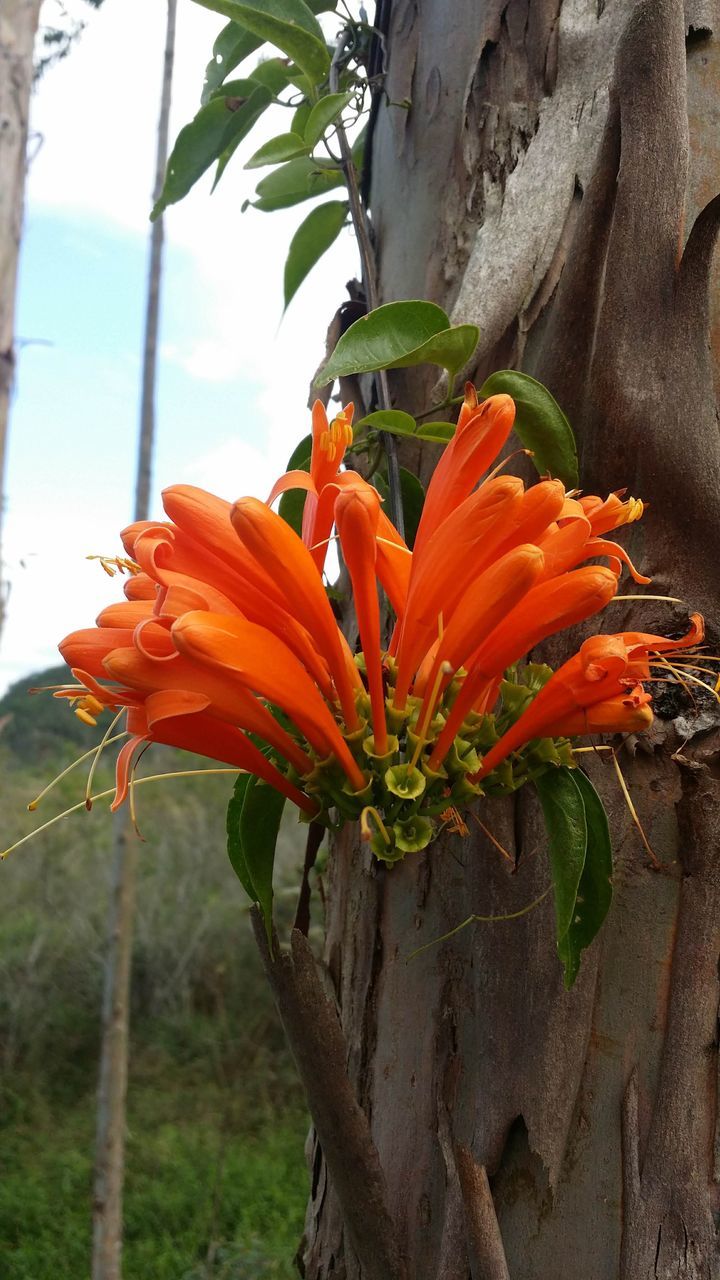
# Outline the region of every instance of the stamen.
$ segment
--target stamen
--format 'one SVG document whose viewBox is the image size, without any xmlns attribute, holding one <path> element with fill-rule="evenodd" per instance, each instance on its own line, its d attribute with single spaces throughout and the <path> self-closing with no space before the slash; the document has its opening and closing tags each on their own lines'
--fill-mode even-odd
<svg viewBox="0 0 720 1280">
<path fill-rule="evenodd" d="M 530 904 L 516 912 L 504 914 L 483 916 L 475 914 L 470 915 L 467 919 L 447 933 L 416 949 L 406 957 L 406 963 L 431 947 L 448 940 L 470 924 L 475 922 L 482 923 L 491 923 L 515 920 L 528 914 L 543 902 L 550 892 L 553 886 L 548 886 L 545 891 Z"/>
<path fill-rule="evenodd" d="M 684 676 L 685 680 L 689 680 L 694 685 L 699 685 L 720 702 L 720 693 L 717 689 L 717 684 L 720 684 L 720 676 L 715 687 L 705 684 L 705 680 L 701 680 L 700 676 L 693 676 L 691 671 L 685 668 Z M 667 667 L 673 674 L 679 685 L 684 685 L 683 678 L 673 664 L 666 658 L 660 657 L 653 660 L 653 666 Z M 688 698 L 691 698 L 694 704 L 694 698 L 692 698 L 691 690 L 687 689 Z M 715 671 L 711 673 L 715 676 Z"/>
<path fill-rule="evenodd" d="M 482 482 L 483 486 L 486 484 L 502 471 L 514 457 L 524 455 L 531 458 L 535 455 L 533 450 L 521 448 L 512 452 L 500 461 L 488 474 Z"/>
<path fill-rule="evenodd" d="M 141 573 L 141 567 L 134 561 L 128 558 L 119 556 L 111 557 L 100 555 L 87 555 L 86 559 L 91 561 L 95 560 L 99 562 L 102 569 L 109 577 L 114 577 L 116 573 L 122 573 L 126 572 L 132 576 Z"/>
<path fill-rule="evenodd" d="M 135 773 L 142 757 L 151 745 L 148 741 L 143 747 L 132 765 L 129 782 L 129 804 L 130 816 L 133 828 L 138 839 L 144 842 L 144 838 L 141 833 L 137 819 L 137 813 L 135 800 L 134 787 L 136 782 Z"/>
<path fill-rule="evenodd" d="M 653 666 L 659 666 L 667 669 L 670 671 L 674 681 L 680 684 L 695 709 L 697 710 L 697 704 L 692 692 L 679 671 L 675 670 L 671 664 L 665 657 L 659 655 L 652 663 Z M 668 683 L 670 678 L 667 676 L 663 677 L 650 677 L 647 682 L 661 682 Z"/>
<path fill-rule="evenodd" d="M 320 541 L 315 544 L 309 548 L 311 552 L 324 546 L 328 546 L 331 542 L 339 540 L 337 533 L 328 538 Z"/>
<path fill-rule="evenodd" d="M 379 833 L 388 847 L 391 843 L 391 839 L 377 809 L 372 806 L 366 806 L 362 811 L 360 817 L 361 838 L 365 841 L 370 841 L 372 838 L 372 833 L 369 822 L 369 816 L 372 816 L 376 824 Z"/>
<path fill-rule="evenodd" d="M 699 677 L 692 675 L 690 671 L 686 670 L 684 674 L 686 679 L 690 681 L 694 684 L 700 686 L 712 695 L 720 702 L 720 695 L 717 690 L 717 687 L 714 688 L 700 679 Z M 682 684 L 682 679 L 676 670 L 674 673 L 679 682 Z M 668 663 L 668 667 L 673 670 L 672 666 Z"/>
<path fill-rule="evenodd" d="M 628 594 L 626 595 L 616 595 L 608 602 L 611 604 L 618 601 L 628 601 L 639 600 L 643 601 L 647 600 L 662 601 L 681 604 L 687 603 L 679 598 L 670 597 L 662 595 L 640 594 Z"/>
<path fill-rule="evenodd" d="M 98 751 L 99 747 L 92 747 L 71 763 L 47 784 L 35 798 L 27 806 L 28 811 L 34 812 L 43 798 L 70 772 Z M 127 733 L 121 733 L 112 738 L 102 740 L 106 747 L 126 737 Z M 109 733 L 116 721 L 112 722 Z"/>
<path fill-rule="evenodd" d="M 115 738 L 111 738 L 112 732 L 126 709 L 122 708 L 113 719 L 107 730 L 94 752 L 94 757 L 90 767 L 86 784 L 85 795 L 85 803 L 88 810 L 92 809 L 92 797 L 91 799 L 92 785 L 96 769 L 103 751 L 110 741 L 115 741 L 123 737 L 127 736 L 127 731 L 119 735 Z"/>
<path fill-rule="evenodd" d="M 154 782 L 169 778 L 195 776 L 203 774 L 232 774 L 236 776 L 245 771 L 234 768 L 208 768 L 204 769 L 185 770 L 151 775 L 132 781 L 131 786 L 136 787 L 147 783 Z M 0 861 L 5 860 L 10 853 L 62 819 L 77 811 L 86 809 L 86 804 L 84 800 L 49 819 L 39 827 L 30 832 L 0 853 Z M 115 788 L 113 787 L 91 797 L 93 802 L 115 795 Z"/>
<path fill-rule="evenodd" d="M 612 760 L 625 800 L 633 821 L 636 826 L 646 850 L 656 870 L 662 870 L 662 865 L 650 844 L 634 805 L 615 752 L 612 751 Z"/>
<path fill-rule="evenodd" d="M 440 815 L 440 820 L 446 825 L 447 829 L 450 834 L 458 834 L 464 838 L 469 836 L 469 829 L 462 817 L 458 809 L 454 806 L 449 806 Z"/>
<path fill-rule="evenodd" d="M 376 535 L 376 542 L 389 546 L 398 552 L 405 553 L 412 555 L 412 550 L 406 546 L 403 546 L 379 535 Z"/>
<path fill-rule="evenodd" d="M 472 811 L 471 816 L 486 836 L 507 861 L 508 860 L 514 867 L 516 861 L 512 856 L 500 843 L 486 826 L 481 821 L 476 814 Z"/>
<path fill-rule="evenodd" d="M 429 698 L 426 693 L 421 717 L 417 727 L 418 739 L 411 761 L 411 767 L 415 767 L 421 752 L 427 741 L 427 731 L 433 716 L 442 681 L 446 675 L 452 675 L 453 669 L 450 663 L 444 660 L 439 667 Z"/>
</svg>

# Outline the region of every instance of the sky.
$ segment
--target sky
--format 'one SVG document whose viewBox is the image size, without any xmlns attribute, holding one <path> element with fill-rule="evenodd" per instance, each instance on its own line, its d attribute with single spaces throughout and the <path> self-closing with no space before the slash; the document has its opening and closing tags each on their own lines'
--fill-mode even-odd
<svg viewBox="0 0 720 1280">
<path fill-rule="evenodd" d="M 57 643 L 69 630 L 91 625 L 100 609 L 122 591 L 87 555 L 121 553 L 118 533 L 132 518 L 149 228 L 165 24 L 164 0 L 107 0 L 97 13 L 75 0 L 69 9 L 88 20 L 85 31 L 68 58 L 43 76 L 32 102 L 29 173 L 16 319 L 18 358 L 5 482 L 4 575 L 10 586 L 6 626 L 0 644 L 0 689 L 58 661 Z M 242 163 L 268 137 L 287 128 L 280 108 L 280 121 L 267 115 L 232 161 L 212 198 L 208 176 L 164 218 L 166 234 L 152 515 L 161 517 L 161 488 L 175 482 L 198 484 L 231 500 L 248 492 L 264 498 L 297 443 L 309 430 L 308 387 L 323 355 L 326 328 L 357 269 L 355 243 L 346 231 L 305 282 L 282 321 L 282 273 L 290 236 L 309 211 L 307 204 L 272 214 L 240 210 L 262 173 L 244 172 Z M 179 0 L 171 140 L 197 110 L 206 62 L 224 19 L 189 0 Z"/>
</svg>

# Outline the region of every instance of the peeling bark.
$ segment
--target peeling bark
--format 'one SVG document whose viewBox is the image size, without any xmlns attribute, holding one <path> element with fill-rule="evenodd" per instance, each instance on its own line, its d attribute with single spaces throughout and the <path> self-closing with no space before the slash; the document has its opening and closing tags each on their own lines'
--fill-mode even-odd
<svg viewBox="0 0 720 1280">
<path fill-rule="evenodd" d="M 650 866 L 610 768 L 593 761 L 591 772 L 609 810 L 615 845 L 615 900 L 602 935 L 585 956 L 576 988 L 565 993 L 554 948 L 551 901 L 513 922 L 473 926 L 408 960 L 413 950 L 445 934 L 469 914 L 508 914 L 534 901 L 549 882 L 544 836 L 533 796 L 483 804 L 482 819 L 509 854 L 508 861 L 478 832 L 465 842 L 449 836 L 390 870 L 377 866 L 348 831 L 340 838 L 332 864 L 325 959 L 341 1013 L 350 1079 L 371 1127 L 401 1248 L 412 1280 L 560 1280 L 715 1280 L 720 1274 L 717 1234 L 717 1019 L 720 996 L 720 719 L 716 700 L 699 689 L 697 698 L 658 694 L 653 733 L 626 745 L 619 758 L 661 872 Z M 473 374 L 516 363 L 548 383 L 570 415 L 581 443 L 583 485 L 596 492 L 626 484 L 651 504 L 646 522 L 632 527 L 631 552 L 654 576 L 653 593 L 681 594 L 706 615 L 711 645 L 717 646 L 720 560 L 720 447 L 715 396 L 720 332 L 708 285 L 720 208 L 720 152 L 713 127 L 720 111 L 720 59 L 716 5 L 672 0 L 510 0 L 394 1 L 389 32 L 388 97 L 413 99 L 411 109 L 381 108 L 373 146 L 372 202 L 384 298 L 428 296 L 481 327 Z M 315 1280 L 366 1275 L 345 1241 L 339 1201 L 316 1148 L 304 1275 Z M 612 605 L 603 623 L 610 629 L 683 627 L 683 609 L 627 601 Z M 402 387 L 421 409 L 428 388 L 403 376 Z"/>
</svg>

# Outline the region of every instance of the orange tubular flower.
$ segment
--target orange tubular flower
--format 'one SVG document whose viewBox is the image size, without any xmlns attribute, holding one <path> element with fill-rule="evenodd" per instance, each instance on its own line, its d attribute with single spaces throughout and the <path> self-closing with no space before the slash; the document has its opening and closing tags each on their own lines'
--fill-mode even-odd
<svg viewBox="0 0 720 1280">
<path fill-rule="evenodd" d="M 488 570 L 477 578 L 454 613 L 450 622 L 440 638 L 432 667 L 424 684 L 431 691 L 443 662 L 450 668 L 445 683 L 449 682 L 449 676 L 463 666 L 481 639 L 493 632 L 500 619 L 526 596 L 542 571 L 544 562 L 542 552 L 533 544 L 526 544 L 510 551 Z M 416 682 L 416 692 L 420 691 Z"/>
<path fill-rule="evenodd" d="M 374 491 L 348 490 L 339 494 L 335 506 L 335 519 L 345 560 L 351 579 L 360 638 L 365 661 L 371 702 L 375 753 L 381 756 L 387 751 L 387 735 L 380 644 L 380 617 L 375 572 L 376 554 L 376 536 L 379 513 L 379 499 Z"/>
<path fill-rule="evenodd" d="M 485 695 L 498 684 L 505 670 L 523 657 L 544 639 L 599 612 L 617 592 L 617 581 L 613 571 L 601 566 L 592 566 L 535 585 L 477 649 L 468 662 L 469 674 L 457 698 L 431 757 L 430 767 L 437 768 L 468 713 L 479 703 L 485 704 Z"/>
<path fill-rule="evenodd" d="M 322 580 L 308 550 L 284 521 L 263 503 L 253 498 L 244 498 L 236 502 L 231 513 L 232 524 L 241 541 L 258 561 L 267 565 L 282 591 L 288 607 L 311 635 L 327 662 L 334 680 L 348 732 L 353 732 L 359 725 L 355 702 L 355 691 L 360 684 L 356 669 L 344 644 L 322 584 Z"/>
<path fill-rule="evenodd" d="M 333 521 L 332 509 L 318 510 L 324 489 L 335 482 L 347 448 L 353 441 L 352 423 L 354 407 L 350 402 L 329 424 L 325 408 L 320 400 L 315 400 L 312 410 L 312 443 L 310 472 L 295 470 L 287 472 L 275 483 L 266 503 L 271 507 L 277 497 L 291 489 L 303 489 L 307 494 L 303 511 L 302 538 L 311 553 L 319 571 L 323 570 Z"/>
<path fill-rule="evenodd" d="M 469 495 L 508 439 L 515 417 L 515 404 L 508 395 L 494 395 L 462 416 L 457 429 L 438 463 L 428 488 L 422 514 L 415 541 L 415 551 L 419 553 L 444 519 Z"/>
<path fill-rule="evenodd" d="M 703 619 L 694 613 L 688 635 L 675 641 L 660 636 L 632 632 L 590 637 L 573 657 L 555 672 L 527 709 L 485 757 L 478 778 L 485 776 L 522 744 L 536 738 L 578 733 L 577 724 L 604 723 L 603 732 L 628 732 L 630 723 L 636 728 L 640 709 L 649 707 L 650 698 L 638 684 L 649 677 L 650 653 L 662 653 L 694 646 L 703 636 Z M 614 708 L 617 712 L 617 720 L 610 720 Z M 600 708 L 595 719 L 592 713 L 594 707 Z M 640 716 L 648 723 L 646 709 Z"/>
<path fill-rule="evenodd" d="M 333 754 L 342 765 L 353 787 L 358 791 L 364 787 L 365 779 L 351 755 L 326 704 L 305 670 L 281 641 L 263 628 L 244 620 L 208 613 L 187 613 L 174 624 L 172 634 L 179 651 L 193 661 L 222 673 L 223 679 L 244 686 L 283 709 L 322 756 Z"/>
<path fill-rule="evenodd" d="M 403 709 L 413 676 L 427 650 L 437 637 L 440 618 L 444 624 L 470 581 L 492 560 L 495 547 L 506 535 L 508 524 L 515 521 L 522 499 L 523 483 L 514 477 L 501 477 L 483 485 L 477 493 L 468 498 L 448 517 L 428 544 L 424 554 L 414 550 L 405 611 L 399 619 L 394 647 L 397 654 L 399 667 L 394 700 L 396 709 Z"/>
<path fill-rule="evenodd" d="M 151 741 L 199 754 L 255 775 L 283 794 L 311 818 L 317 812 L 317 805 L 284 776 L 242 732 L 196 710 L 187 701 L 181 714 L 177 714 L 178 704 L 176 697 L 170 705 L 161 703 L 165 695 L 161 693 L 149 696 L 144 704 L 130 709 L 128 716 L 128 730 L 132 736 L 118 755 L 116 794 L 111 807 L 114 811 L 123 803 L 127 795 L 135 753 L 140 746 Z"/>
<path fill-rule="evenodd" d="M 390 862 L 426 845 L 443 822 L 479 790 L 507 792 L 551 766 L 575 764 L 567 738 L 582 734 L 639 731 L 652 721 L 651 698 L 643 686 L 654 663 L 675 670 L 663 654 L 692 647 L 702 638 L 702 620 L 694 614 L 690 633 L 678 641 L 636 631 L 591 637 L 559 670 L 521 661 L 546 638 L 599 612 L 614 598 L 624 566 L 640 582 L 647 582 L 609 532 L 642 516 L 643 503 L 618 492 L 606 498 L 568 496 L 561 481 L 543 478 L 530 487 L 495 464 L 513 428 L 515 408 L 510 396 L 496 395 L 479 404 L 474 387 L 468 386 L 455 433 L 431 479 L 412 553 L 383 511 L 377 490 L 342 463 L 352 438 L 352 404 L 330 421 L 319 401 L 313 408 L 310 472 L 289 471 L 278 480 L 265 504 L 249 496 L 230 504 L 191 486 L 172 486 L 162 494 L 167 520 L 134 522 L 122 534 L 128 560 L 100 560 L 107 573 L 129 573 L 123 599 L 101 611 L 96 627 L 76 631 L 59 646 L 79 683 L 56 690 L 91 725 L 102 710 L 126 711 L 129 739 L 118 754 L 115 806 L 126 797 L 141 744 L 160 741 L 250 771 L 293 801 L 306 815 L 332 826 L 356 816 L 378 856 Z M 323 565 L 334 529 L 349 576 L 362 654 L 353 656 L 323 586 Z M 271 508 L 272 501 L 294 487 L 306 493 L 301 538 Z M 397 615 L 392 640 L 384 653 L 378 581 Z"/>
<path fill-rule="evenodd" d="M 239 680 L 232 682 L 197 666 L 178 654 L 172 662 L 160 663 L 146 657 L 133 646 L 115 649 L 107 655 L 104 663 L 105 673 L 125 688 L 132 690 L 143 700 L 154 693 L 162 693 L 168 701 L 176 699 L 174 715 L 180 716 L 188 698 L 193 702 L 192 711 L 206 710 L 219 719 L 255 734 L 270 745 L 302 774 L 312 766 L 309 757 L 279 724 L 263 704 L 253 697 Z"/>
</svg>

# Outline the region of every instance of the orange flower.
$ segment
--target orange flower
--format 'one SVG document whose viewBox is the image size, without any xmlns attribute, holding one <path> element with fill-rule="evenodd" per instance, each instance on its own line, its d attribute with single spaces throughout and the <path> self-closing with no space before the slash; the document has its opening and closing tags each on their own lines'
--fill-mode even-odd
<svg viewBox="0 0 720 1280">
<path fill-rule="evenodd" d="M 127 797 L 135 753 L 141 746 L 150 741 L 192 752 L 254 774 L 282 793 L 311 818 L 317 811 L 317 805 L 305 795 L 238 729 L 202 712 L 187 698 L 183 704 L 176 694 L 165 702 L 163 692 L 149 695 L 145 702 L 129 709 L 127 725 L 131 736 L 118 755 L 116 781 L 116 794 L 111 807 L 115 811 Z"/>
<path fill-rule="evenodd" d="M 703 619 L 694 613 L 688 635 L 678 640 L 669 640 L 661 636 L 632 632 L 589 637 L 573 657 L 555 672 L 522 715 L 485 757 L 478 778 L 485 776 L 523 743 L 545 736 L 566 736 L 593 731 L 592 725 L 602 725 L 602 732 L 626 732 L 647 724 L 652 718 L 649 708 L 650 697 L 641 687 L 641 681 L 649 678 L 652 653 L 662 654 L 673 650 L 692 647 L 703 639 Z"/>
<path fill-rule="evenodd" d="M 318 571 L 308 550 L 289 526 L 264 503 L 249 497 L 238 500 L 231 510 L 231 522 L 239 539 L 258 562 L 265 566 L 281 589 L 285 602 L 297 620 L 304 626 L 327 663 L 335 683 L 347 730 L 351 732 L 359 727 L 354 694 L 360 683 L 356 669 L 333 614 Z"/>
<path fill-rule="evenodd" d="M 351 578 L 355 608 L 367 673 L 373 720 L 374 747 L 377 755 L 382 756 L 387 750 L 387 737 L 380 643 L 380 617 L 375 573 L 376 569 L 377 547 L 376 537 L 379 514 L 379 498 L 373 490 L 348 490 L 340 493 L 335 504 L 335 518 L 345 561 Z"/>
<path fill-rule="evenodd" d="M 60 647 L 80 684 L 58 690 L 90 724 L 104 708 L 127 709 L 128 741 L 118 757 L 116 804 L 126 795 L 140 743 L 155 741 L 194 750 L 257 774 L 312 816 L 365 814 L 364 828 L 387 861 L 430 841 L 438 815 L 450 810 L 511 755 L 537 740 L 641 728 L 652 720 L 650 695 L 644 690 L 654 655 L 694 644 L 701 634 L 701 619 L 680 642 L 638 632 L 593 637 L 543 685 L 537 666 L 517 673 L 516 666 L 542 640 L 597 613 L 612 600 L 624 565 L 642 583 L 625 550 L 606 536 L 612 529 L 640 518 L 644 504 L 617 493 L 606 498 L 569 496 L 559 480 L 544 479 L 527 488 L 515 475 L 487 473 L 508 439 L 516 412 L 511 397 L 499 395 L 480 404 L 468 385 L 456 432 L 432 477 L 412 554 L 382 510 L 379 493 L 354 471 L 340 469 L 352 437 L 350 404 L 331 423 L 319 402 L 314 406 L 310 472 L 287 472 L 275 485 L 266 504 L 248 496 L 230 504 L 191 486 L 173 486 L 162 494 L 168 520 L 137 522 L 124 531 L 125 599 L 101 611 L 96 627 L 74 632 Z M 349 576 L 363 657 L 353 656 L 323 587 L 323 564 L 334 526 Z M 292 487 L 306 491 L 301 538 L 271 508 L 271 502 Z M 378 580 L 396 612 L 395 634 L 384 653 Z M 538 759 L 572 763 L 568 747 L 546 742 Z M 533 746 L 511 770 L 513 780 L 524 778 Z M 493 785 L 512 786 L 503 772 Z"/>
<path fill-rule="evenodd" d="M 312 442 L 310 472 L 295 470 L 284 473 L 274 485 L 266 503 L 271 507 L 277 497 L 291 489 L 303 489 L 307 494 L 303 510 L 302 539 L 311 552 L 318 569 L 323 570 L 333 519 L 332 506 L 320 508 L 320 501 L 326 487 L 336 482 L 346 449 L 353 441 L 352 423 L 354 407 L 350 402 L 330 423 L 321 400 L 315 400 L 312 410 Z"/>
<path fill-rule="evenodd" d="M 355 789 L 363 789 L 365 780 L 346 745 L 326 703 L 302 665 L 282 642 L 265 629 L 245 620 L 210 613 L 192 612 L 184 615 L 173 625 L 172 636 L 181 654 L 192 662 L 222 675 L 222 683 L 247 689 L 281 708 L 297 726 L 322 758 L 332 753 L 338 759 Z"/>
<path fill-rule="evenodd" d="M 467 663 L 469 673 L 453 706 L 430 759 L 430 768 L 437 768 L 447 752 L 467 715 L 475 707 L 486 709 L 489 705 L 489 694 L 497 688 L 505 670 L 523 657 L 544 639 L 599 612 L 617 592 L 617 581 L 613 572 L 601 566 L 593 566 L 542 582 L 532 588 L 494 629 L 490 631 Z"/>
<path fill-rule="evenodd" d="M 496 395 L 475 406 L 462 406 L 467 412 L 461 414 L 455 434 L 442 455 L 429 484 L 415 542 L 415 551 L 419 553 L 441 523 L 471 492 L 507 440 L 514 422 L 516 405 L 508 395 Z"/>
</svg>

